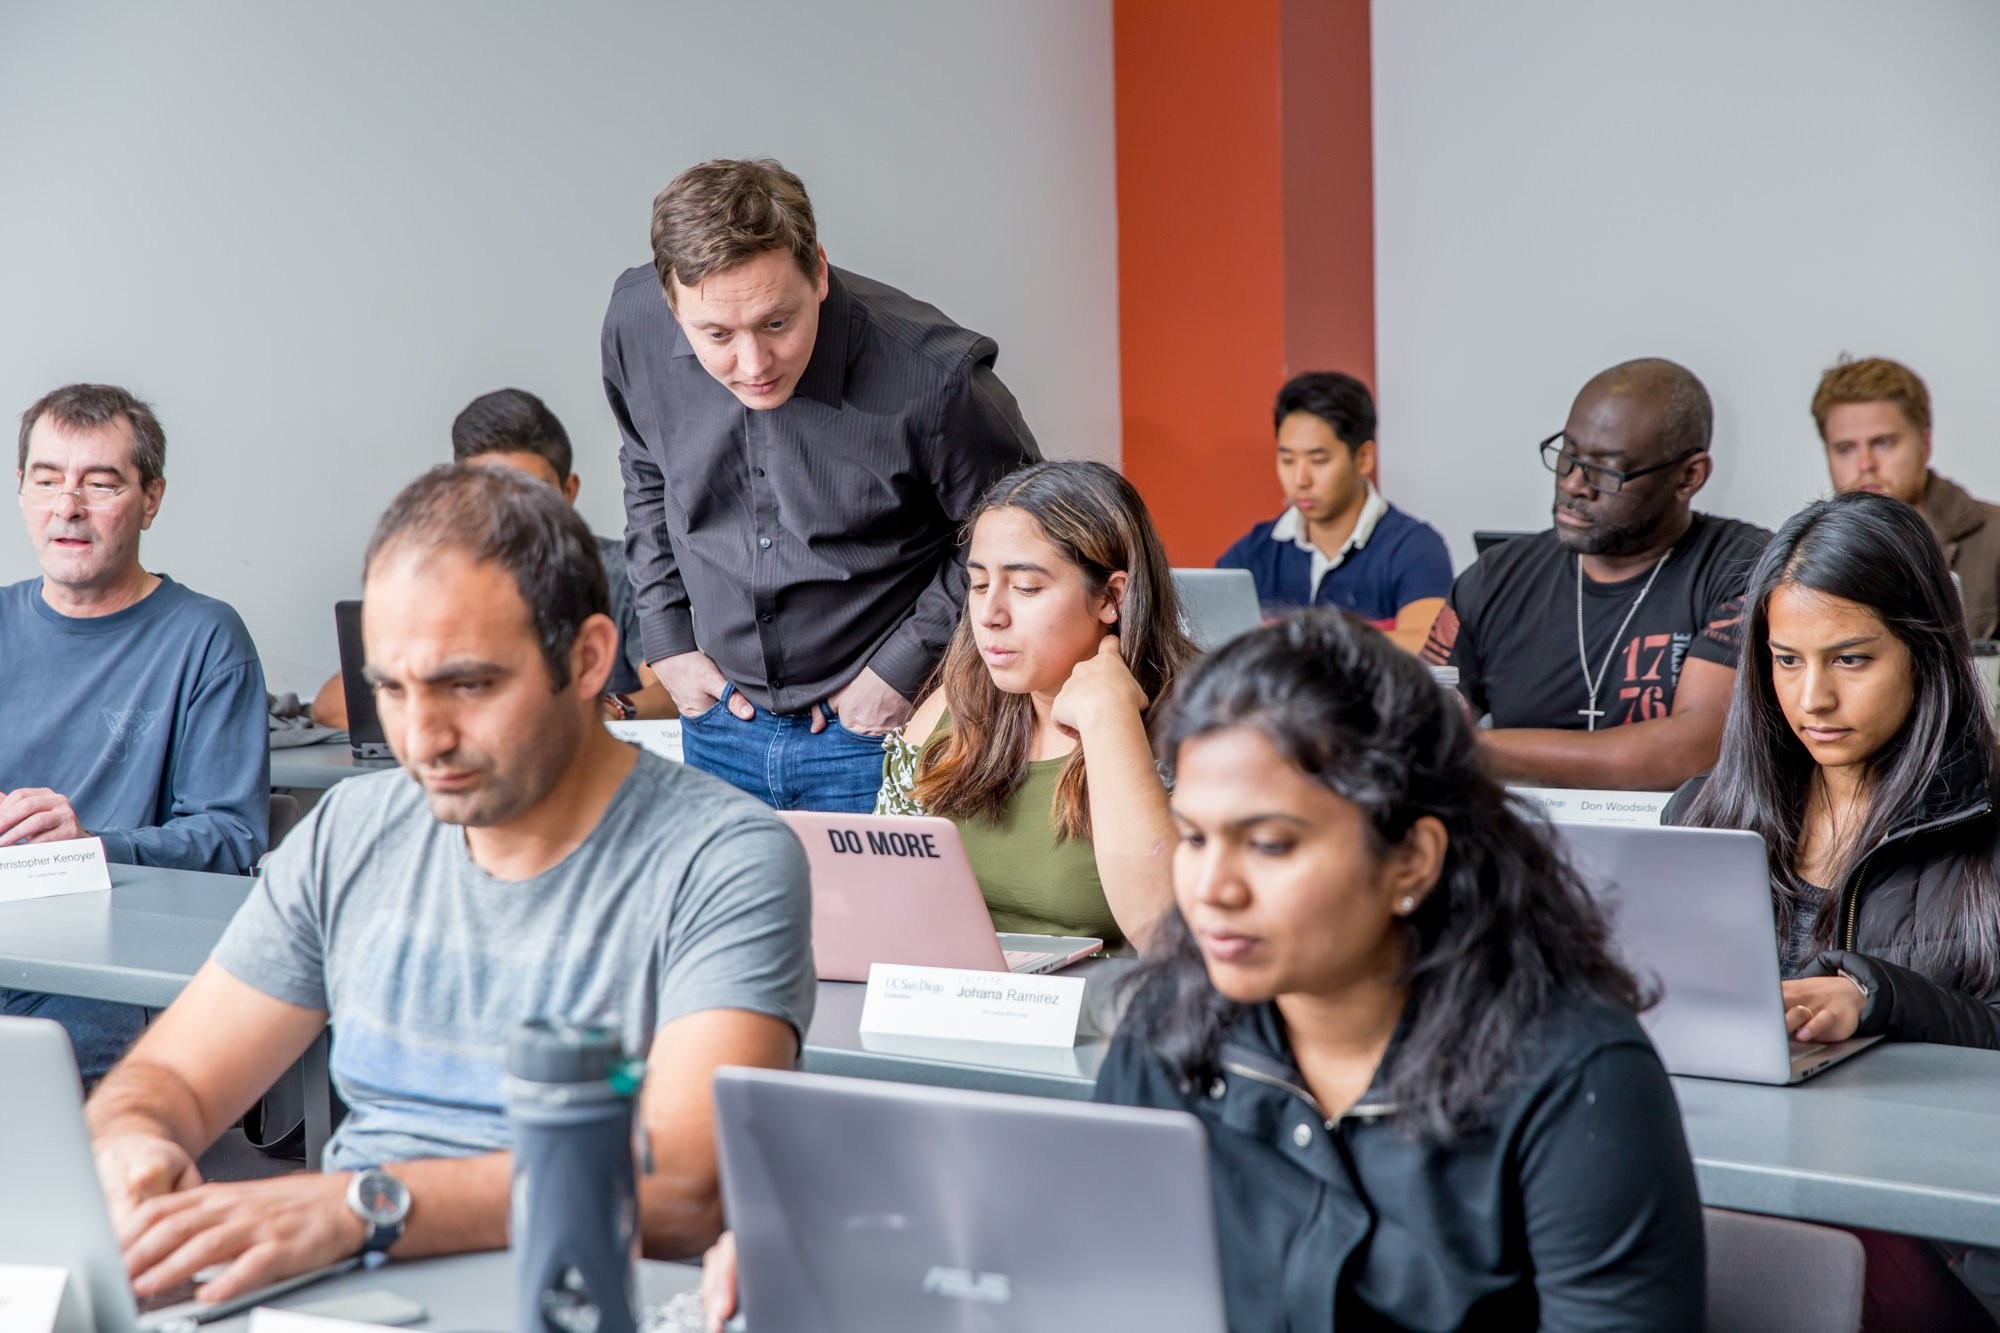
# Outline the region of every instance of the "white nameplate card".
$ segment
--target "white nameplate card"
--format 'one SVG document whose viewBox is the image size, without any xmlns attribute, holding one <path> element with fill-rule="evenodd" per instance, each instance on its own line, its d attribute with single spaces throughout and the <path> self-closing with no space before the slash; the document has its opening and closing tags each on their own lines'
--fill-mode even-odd
<svg viewBox="0 0 2000 1333">
<path fill-rule="evenodd" d="M 63 1268 L 0 1264 L 0 1333 L 50 1333 L 55 1324 L 67 1279 L 67 1272 Z"/>
<path fill-rule="evenodd" d="M 681 722 L 677 719 L 639 720 L 608 721 L 604 724 L 614 736 L 677 762 L 682 762 Z"/>
<path fill-rule="evenodd" d="M 1673 794 L 1669 792 L 1645 792 L 1525 787 L 1511 787 L 1509 791 L 1534 803 L 1553 821 L 1658 826 L 1661 812 Z"/>
<path fill-rule="evenodd" d="M 862 1033 L 969 1040 L 1067 1048 L 1075 1044 L 1086 983 L 1084 979 L 876 963 L 871 966 L 859 1029 Z"/>
<path fill-rule="evenodd" d="M 112 887 L 102 841 L 94 837 L 80 839 L 46 842 L 0 848 L 0 902 L 87 892 L 108 890 Z"/>
</svg>

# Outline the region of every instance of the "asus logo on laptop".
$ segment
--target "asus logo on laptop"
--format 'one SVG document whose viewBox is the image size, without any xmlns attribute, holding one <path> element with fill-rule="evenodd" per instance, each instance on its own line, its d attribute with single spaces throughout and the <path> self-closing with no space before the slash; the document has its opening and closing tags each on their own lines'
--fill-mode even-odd
<svg viewBox="0 0 2000 1333">
<path fill-rule="evenodd" d="M 934 1265 L 926 1273 L 922 1286 L 924 1293 L 952 1299 L 999 1305 L 1007 1304 L 1011 1298 L 1009 1277 L 1002 1273 L 974 1273 L 968 1269 Z"/>
</svg>

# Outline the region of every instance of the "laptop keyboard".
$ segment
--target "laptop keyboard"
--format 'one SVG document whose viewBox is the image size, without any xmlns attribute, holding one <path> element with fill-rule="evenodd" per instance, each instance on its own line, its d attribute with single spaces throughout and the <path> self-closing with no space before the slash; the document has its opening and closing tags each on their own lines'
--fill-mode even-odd
<svg viewBox="0 0 2000 1333">
<path fill-rule="evenodd" d="M 1050 961 L 1057 956 L 1048 952 L 1007 950 L 1002 953 L 1009 972 L 1024 972 Z"/>
<path fill-rule="evenodd" d="M 198 1286 L 197 1280 L 192 1279 L 153 1295 L 136 1299 L 138 1314 L 145 1315 L 177 1305 L 194 1302 Z"/>
</svg>

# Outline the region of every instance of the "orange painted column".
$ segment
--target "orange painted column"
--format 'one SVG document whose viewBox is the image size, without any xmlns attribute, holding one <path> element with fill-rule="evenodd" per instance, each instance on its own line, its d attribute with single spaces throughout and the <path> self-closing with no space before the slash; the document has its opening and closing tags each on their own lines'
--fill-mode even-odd
<svg viewBox="0 0 2000 1333">
<path fill-rule="evenodd" d="M 1276 514 L 1284 503 L 1273 473 L 1272 399 L 1291 373 L 1336 368 L 1374 382 L 1373 235 L 1368 0 L 1113 0 L 1123 466 L 1145 497 L 1177 565 L 1207 565 L 1252 524 Z"/>
</svg>

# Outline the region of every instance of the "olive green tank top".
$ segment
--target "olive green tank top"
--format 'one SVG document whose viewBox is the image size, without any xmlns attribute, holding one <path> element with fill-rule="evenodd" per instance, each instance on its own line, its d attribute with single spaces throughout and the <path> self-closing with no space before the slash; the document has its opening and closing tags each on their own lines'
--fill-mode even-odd
<svg viewBox="0 0 2000 1333">
<path fill-rule="evenodd" d="M 1100 937 L 1109 949 L 1125 944 L 1100 884 L 1092 844 L 1077 839 L 1058 843 L 1051 815 L 1056 788 L 1067 757 L 1030 761 L 1026 779 L 1009 800 L 999 820 L 954 819 L 997 932 Z M 877 814 L 924 814 L 912 795 L 920 745 L 914 745 L 900 732 L 893 734 L 885 751 L 885 778 L 877 804 Z M 948 712 L 933 735 L 950 725 Z"/>
</svg>

